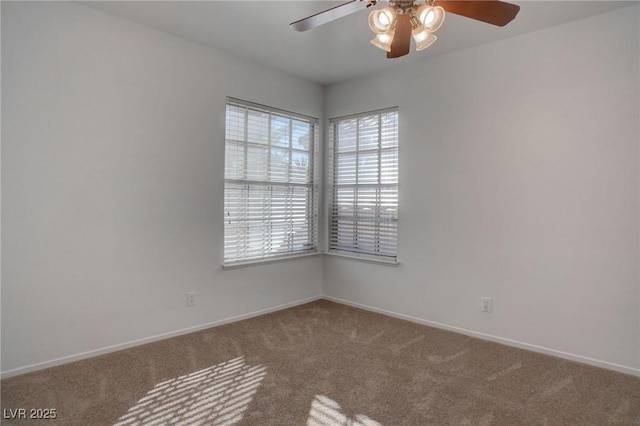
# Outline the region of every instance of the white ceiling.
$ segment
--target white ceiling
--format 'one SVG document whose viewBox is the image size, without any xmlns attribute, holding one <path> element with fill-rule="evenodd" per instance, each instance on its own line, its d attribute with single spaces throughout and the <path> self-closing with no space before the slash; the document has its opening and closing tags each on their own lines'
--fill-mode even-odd
<svg viewBox="0 0 640 426">
<path fill-rule="evenodd" d="M 306 32 L 297 32 L 289 28 L 289 23 L 342 3 L 344 1 L 276 1 L 258 0 L 250 1 L 236 0 L 232 1 L 101 1 L 81 2 L 85 5 L 189 39 L 258 63 L 284 71 L 321 84 L 328 84 L 373 72 L 387 71 L 397 65 L 475 46 L 603 13 L 608 11 L 638 3 L 638 1 L 510 1 L 521 6 L 520 14 L 510 24 L 501 28 L 448 13 L 444 25 L 437 33 L 438 41 L 426 50 L 419 52 L 413 51 L 403 58 L 387 59 L 385 53 L 369 43 L 372 35 L 367 23 L 367 11 L 362 11 Z"/>
</svg>

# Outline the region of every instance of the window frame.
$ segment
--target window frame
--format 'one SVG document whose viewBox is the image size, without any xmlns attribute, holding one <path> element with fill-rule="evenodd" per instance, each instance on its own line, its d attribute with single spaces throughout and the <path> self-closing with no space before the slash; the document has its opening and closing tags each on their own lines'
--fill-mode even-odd
<svg viewBox="0 0 640 426">
<path fill-rule="evenodd" d="M 319 152 L 319 120 L 314 117 L 227 96 L 225 106 L 224 169 L 223 210 L 224 214 L 222 267 L 226 269 L 255 264 L 293 259 L 320 254 L 318 226 L 319 208 L 319 170 L 318 166 Z M 227 248 L 230 231 L 230 224 L 228 204 L 233 197 L 229 194 L 233 191 L 240 193 L 246 189 L 247 204 L 251 188 L 262 188 L 263 192 L 273 191 L 274 187 L 287 190 L 286 202 L 294 202 L 296 198 L 289 198 L 288 191 L 302 188 L 306 189 L 305 201 L 306 205 L 305 226 L 308 237 L 304 245 L 309 244 L 308 248 L 285 251 L 272 251 L 262 255 L 238 256 L 228 256 Z M 268 121 L 265 127 L 268 133 L 267 141 L 264 145 L 266 158 L 266 179 L 249 178 L 247 174 L 249 170 L 247 153 L 250 145 L 257 145 L 250 141 L 248 118 L 250 111 L 268 115 Z M 244 108 L 243 140 L 229 139 L 229 107 Z M 288 151 L 286 180 L 272 180 L 271 160 L 274 150 Z M 274 117 L 288 119 L 288 132 L 289 144 L 285 146 L 274 143 L 271 134 Z M 310 127 L 308 151 L 293 147 L 294 121 L 304 122 Z M 229 156 L 234 154 L 229 152 L 232 145 L 241 147 L 244 153 L 243 158 L 242 174 L 241 178 L 228 176 Z M 295 181 L 300 178 L 292 173 L 293 165 L 296 160 L 295 152 L 304 153 L 308 156 L 305 183 Z M 236 223 L 248 227 L 251 219 L 248 213 L 244 217 L 236 216 Z M 265 221 L 271 222 L 276 211 L 270 208 L 269 213 L 261 218 L 263 225 Z M 273 244 L 273 235 L 268 235 L 268 245 Z M 294 226 L 292 218 L 290 226 Z M 263 197 L 264 201 L 269 197 Z"/>
<path fill-rule="evenodd" d="M 327 202 L 327 219 L 326 254 L 370 262 L 394 265 L 398 265 L 399 172 L 399 108 L 396 106 L 333 118 L 329 120 L 328 157 L 326 171 L 328 175 Z M 377 181 L 373 183 L 360 183 L 360 152 L 370 153 L 376 152 L 378 164 L 376 170 Z M 366 218 L 362 221 L 358 221 L 358 212 L 360 208 L 358 188 L 376 188 L 375 209 L 375 216 Z M 361 149 L 360 120 L 377 115 L 378 121 L 376 148 L 369 146 Z M 353 150 L 339 150 L 340 136 L 340 123 L 356 120 L 356 133 Z M 353 167 L 355 171 L 354 175 L 355 183 L 337 183 L 339 173 L 338 168 L 345 165 L 340 163 L 338 156 L 355 153 Z M 345 216 L 338 213 L 339 209 L 337 202 L 339 189 L 344 189 L 353 186 L 353 216 Z M 351 245 L 347 244 L 341 247 L 338 241 L 340 234 L 338 221 L 341 216 L 348 221 L 352 219 L 354 240 Z M 383 183 L 383 168 L 382 163 L 383 153 L 395 150 L 395 159 L 392 172 L 396 176 L 392 183 Z M 361 233 L 360 237 L 373 235 L 373 240 L 365 240 L 365 243 L 373 243 L 378 253 L 357 248 L 358 235 L 357 230 L 358 226 L 362 227 L 362 223 L 374 224 L 374 231 Z M 383 147 L 383 133 L 382 120 L 383 114 L 395 113 L 395 120 L 391 135 L 396 136 L 391 145 Z M 385 188 L 395 192 L 395 214 L 391 218 L 381 214 L 383 202 L 382 192 Z M 383 232 L 379 226 L 383 223 L 393 223 L 392 253 L 387 250 L 380 250 L 381 235 L 388 233 L 387 229 Z"/>
</svg>

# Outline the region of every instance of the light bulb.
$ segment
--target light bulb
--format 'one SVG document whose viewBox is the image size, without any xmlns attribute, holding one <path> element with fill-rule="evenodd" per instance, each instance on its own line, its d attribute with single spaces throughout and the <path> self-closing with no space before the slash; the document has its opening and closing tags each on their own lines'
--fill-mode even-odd
<svg viewBox="0 0 640 426">
<path fill-rule="evenodd" d="M 388 33 L 392 30 L 395 23 L 395 11 L 390 7 L 386 7 L 382 9 L 374 10 L 369 14 L 369 25 L 372 31 L 377 34 L 384 34 Z"/>
<path fill-rule="evenodd" d="M 440 28 L 444 21 L 445 16 L 445 12 L 443 8 L 439 6 L 430 6 L 426 4 L 417 8 L 416 12 L 419 22 L 430 31 L 433 32 L 437 31 Z"/>
<path fill-rule="evenodd" d="M 392 30 L 391 32 L 384 34 L 377 34 L 371 41 L 372 44 L 377 47 L 388 52 L 391 52 L 391 47 L 395 33 L 396 32 Z"/>
</svg>

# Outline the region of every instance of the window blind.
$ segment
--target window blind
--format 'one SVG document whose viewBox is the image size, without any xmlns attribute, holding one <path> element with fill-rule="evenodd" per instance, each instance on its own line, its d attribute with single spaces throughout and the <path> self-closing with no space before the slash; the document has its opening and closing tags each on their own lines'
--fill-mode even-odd
<svg viewBox="0 0 640 426">
<path fill-rule="evenodd" d="M 398 183 L 398 108 L 392 108 L 330 120 L 329 155 L 331 161 L 330 174 L 329 240 L 328 245 L 329 251 L 340 252 L 389 261 L 397 261 Z"/>
<path fill-rule="evenodd" d="M 224 203 L 225 215 L 224 238 L 224 263 L 228 264 L 317 251 L 317 213 L 318 209 L 316 173 L 316 150 L 318 135 L 316 119 L 228 97 L 226 110 L 225 165 L 225 188 Z"/>
</svg>

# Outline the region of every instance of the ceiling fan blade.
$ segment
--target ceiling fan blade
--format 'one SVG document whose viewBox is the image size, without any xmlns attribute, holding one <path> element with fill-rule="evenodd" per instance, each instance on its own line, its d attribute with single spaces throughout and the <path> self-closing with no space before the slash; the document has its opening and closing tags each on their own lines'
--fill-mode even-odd
<svg viewBox="0 0 640 426">
<path fill-rule="evenodd" d="M 352 0 L 345 3 L 315 14 L 303 19 L 294 22 L 290 24 L 293 29 L 300 32 L 305 31 L 362 10 L 374 4 L 371 0 Z"/>
<path fill-rule="evenodd" d="M 410 51 L 411 29 L 410 18 L 410 14 L 397 15 L 397 21 L 395 29 L 395 33 L 391 47 L 391 51 L 387 53 L 387 58 L 397 58 L 408 54 Z"/>
<path fill-rule="evenodd" d="M 454 0 L 437 0 L 437 4 L 445 9 L 445 11 L 451 13 L 488 23 L 499 26 L 504 26 L 513 20 L 520 10 L 520 6 L 514 4 L 492 0 L 464 0 L 460 1 Z"/>
</svg>

